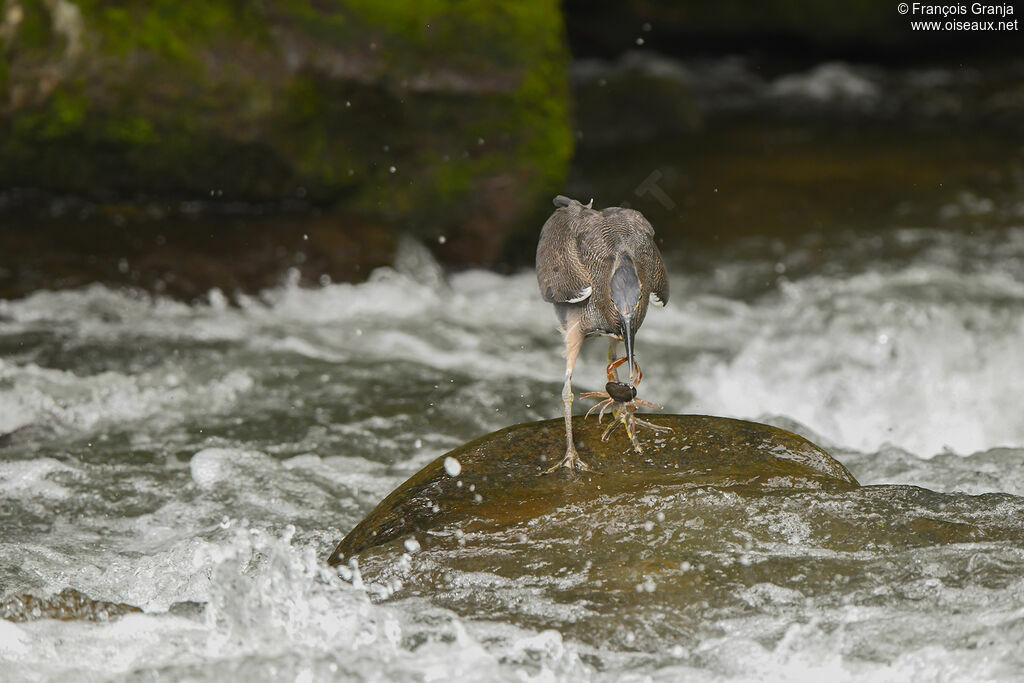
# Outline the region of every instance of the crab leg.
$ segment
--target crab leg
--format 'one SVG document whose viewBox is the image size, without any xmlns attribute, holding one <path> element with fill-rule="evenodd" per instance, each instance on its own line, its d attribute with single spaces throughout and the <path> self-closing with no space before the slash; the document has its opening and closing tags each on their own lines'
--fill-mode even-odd
<svg viewBox="0 0 1024 683">
<path fill-rule="evenodd" d="M 657 432 L 670 432 L 674 430 L 670 427 L 656 425 L 648 421 L 638 418 L 634 416 L 633 420 L 635 424 L 638 424 L 647 427 Z"/>
<path fill-rule="evenodd" d="M 655 409 L 659 409 L 663 407 L 659 404 L 640 399 L 634 398 L 632 402 L 640 406 Z"/>
<path fill-rule="evenodd" d="M 609 363 L 606 370 L 608 381 L 617 381 L 617 369 L 629 359 L 627 357 L 623 356 Z M 635 358 L 633 364 L 636 375 L 636 378 L 632 385 L 637 386 L 642 380 L 643 375 L 639 364 Z"/>
<path fill-rule="evenodd" d="M 627 361 L 627 357 L 624 356 L 609 363 L 606 369 L 607 378 L 609 382 L 613 382 L 618 381 L 616 369 Z"/>
<path fill-rule="evenodd" d="M 600 424 L 604 414 L 608 407 L 615 403 L 614 399 L 608 397 L 607 399 L 596 404 L 589 409 L 585 416 L 585 418 L 590 416 L 593 411 L 600 407 L 601 409 L 598 420 Z"/>
</svg>

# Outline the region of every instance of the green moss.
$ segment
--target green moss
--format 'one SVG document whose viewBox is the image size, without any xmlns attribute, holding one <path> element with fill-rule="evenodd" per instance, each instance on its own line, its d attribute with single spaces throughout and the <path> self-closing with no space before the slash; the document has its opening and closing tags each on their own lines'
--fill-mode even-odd
<svg viewBox="0 0 1024 683">
<path fill-rule="evenodd" d="M 541 179 L 545 184 L 559 184 L 564 178 L 565 168 L 572 155 L 573 141 L 569 124 L 568 100 L 564 64 L 553 60 L 541 64 L 527 74 L 515 96 L 521 127 L 534 133 L 524 142 L 523 151 L 526 157 L 535 163 Z"/>
<path fill-rule="evenodd" d="M 292 135 L 304 140 L 298 151 L 300 168 L 348 188 L 343 196 L 362 210 L 425 226 L 436 225 L 472 203 L 481 179 L 505 174 L 525 179 L 525 192 L 549 194 L 559 190 L 573 149 L 567 105 L 566 66 L 568 57 L 559 30 L 537 31 L 537 25 L 561 27 L 556 3 L 528 3 L 530 12 L 519 3 L 501 4 L 497 18 L 493 4 L 461 2 L 455 15 L 452 3 L 428 2 L 406 12 L 404 4 L 356 2 L 348 4 L 345 15 L 332 20 L 341 33 L 366 23 L 375 29 L 362 37 L 365 42 L 382 41 L 380 49 L 388 54 L 390 79 L 382 86 L 364 86 L 333 93 L 329 84 L 309 76 L 289 87 L 286 119 Z M 498 90 L 487 94 L 409 92 L 400 85 L 402 74 L 420 75 L 473 55 L 474 48 L 488 54 L 488 60 L 476 55 L 472 73 L 491 68 Z M 427 63 L 410 57 L 423 49 L 434 52 Z M 340 177 L 326 173 L 331 167 L 341 172 Z M 454 43 L 443 43 L 449 32 Z"/>
<path fill-rule="evenodd" d="M 485 0 L 464 0 L 456 3 L 449 0 L 427 0 L 411 3 L 400 0 L 351 0 L 345 4 L 345 10 L 357 23 L 374 27 L 390 40 L 379 48 L 390 51 L 398 47 L 397 57 L 401 60 L 401 53 L 417 54 L 426 52 L 436 59 L 442 47 L 450 58 L 480 67 L 490 67 L 496 64 L 520 66 L 535 48 L 533 41 L 561 26 L 561 19 L 556 2 L 496 2 Z"/>
<path fill-rule="evenodd" d="M 410 5 L 396 0 L 383 1 L 359 0 L 348 5 L 358 20 L 382 28 L 393 68 L 401 71 L 404 50 L 411 62 L 418 53 L 429 53 L 433 62 L 452 63 L 472 73 L 490 69 L 496 82 L 511 78 L 511 87 L 483 97 L 475 97 L 472 106 L 453 96 L 441 102 L 416 103 L 424 130 L 452 130 L 445 114 L 448 106 L 463 114 L 459 128 L 449 134 L 448 144 L 424 147 L 418 166 L 423 168 L 418 183 L 397 188 L 386 183 L 387 192 L 417 194 L 417 185 L 434 193 L 433 205 L 449 211 L 473 192 L 479 178 L 510 173 L 527 177 L 527 192 L 547 194 L 560 189 L 573 148 L 568 109 L 567 72 L 568 55 L 562 35 L 560 10 L 556 2 L 488 2 L 467 0 L 458 4 L 437 0 Z M 401 40 L 402 49 L 393 50 L 393 44 Z"/>
<path fill-rule="evenodd" d="M 111 141 L 121 142 L 133 145 L 150 145 L 157 141 L 156 133 L 151 122 L 144 118 L 136 116 L 130 116 L 123 119 L 113 119 L 106 122 L 103 137 Z"/>
<path fill-rule="evenodd" d="M 15 119 L 12 134 L 25 142 L 55 140 L 63 137 L 79 129 L 86 115 L 88 107 L 88 101 L 81 93 L 69 90 L 55 93 L 44 108 L 20 116 Z"/>
</svg>

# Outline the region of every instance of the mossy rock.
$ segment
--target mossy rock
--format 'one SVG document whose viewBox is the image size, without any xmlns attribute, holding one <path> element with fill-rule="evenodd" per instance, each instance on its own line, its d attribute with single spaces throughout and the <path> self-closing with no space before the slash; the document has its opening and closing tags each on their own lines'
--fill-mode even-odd
<svg viewBox="0 0 1024 683">
<path fill-rule="evenodd" d="M 0 185 L 103 198 L 217 196 L 229 201 L 262 202 L 295 199 L 388 223 L 427 237 L 446 236 L 445 256 L 462 263 L 489 263 L 499 258 L 505 234 L 534 225 L 538 211 L 561 186 L 572 150 L 566 77 L 568 56 L 559 6 L 554 0 L 495 3 L 474 0 L 407 3 L 398 0 L 240 3 L 217 0 L 202 3 L 150 2 L 103 3 L 90 0 L 9 0 L 0 19 Z"/>
<path fill-rule="evenodd" d="M 420 544 L 429 544 L 431 535 L 458 526 L 462 531 L 506 528 L 555 511 L 591 502 L 600 497 L 637 496 L 680 486 L 751 487 L 793 489 L 852 488 L 859 485 L 846 468 L 808 440 L 772 426 L 732 419 L 693 415 L 653 415 L 644 417 L 673 431 L 661 434 L 641 433 L 642 456 L 635 453 L 620 428 L 605 443 L 599 439 L 604 427 L 593 418 L 573 420 L 579 455 L 597 471 L 575 475 L 564 469 L 543 477 L 544 470 L 563 456 L 565 445 L 564 422 L 560 419 L 517 425 L 474 440 L 432 462 L 390 494 L 342 540 L 327 562 L 334 566 L 371 547 L 416 534 Z"/>
</svg>

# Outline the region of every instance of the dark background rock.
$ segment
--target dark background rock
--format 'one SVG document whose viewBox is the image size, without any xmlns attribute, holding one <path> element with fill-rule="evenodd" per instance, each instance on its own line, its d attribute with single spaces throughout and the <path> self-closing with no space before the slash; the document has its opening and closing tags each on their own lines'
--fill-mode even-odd
<svg viewBox="0 0 1024 683">
<path fill-rule="evenodd" d="M 910 31 L 909 20 L 937 18 L 899 14 L 897 4 L 872 0 L 848 0 L 839 4 L 800 0 L 771 0 L 755 3 L 739 0 L 711 2 L 666 0 L 566 0 L 564 6 L 573 55 L 613 57 L 634 48 L 639 37 L 647 48 L 671 55 L 749 54 L 754 53 L 803 62 L 834 59 L 905 62 L 937 57 L 948 58 L 983 53 L 1018 56 L 1019 32 Z"/>
<path fill-rule="evenodd" d="M 62 200 L 59 218 L 44 217 L 25 211 L 7 214 L 0 252 L 0 298 L 16 298 L 40 289 L 80 287 L 94 282 L 115 283 L 184 300 L 200 298 L 216 287 L 229 298 L 277 286 L 286 279 L 305 286 L 317 286 L 330 282 L 363 280 L 373 268 L 390 264 L 397 245 L 397 231 L 377 218 L 353 215 L 341 216 L 295 209 L 251 205 L 228 207 L 195 203 L 90 203 Z"/>
<path fill-rule="evenodd" d="M 501 237 L 536 214 L 544 199 L 563 179 L 571 152 L 565 72 L 568 59 L 559 7 L 550 0 L 494 5 L 480 1 L 424 5 L 399 2 L 243 3 L 100 3 L 65 0 L 10 0 L 0 25 L 0 188 L 29 188 L 105 201 L 144 197 L 187 199 L 215 198 L 221 202 L 275 202 L 298 198 L 308 205 L 360 216 L 426 237 L 444 235 L 451 261 L 491 264 L 501 256 Z M 336 230 L 351 230 L 343 220 Z"/>
</svg>

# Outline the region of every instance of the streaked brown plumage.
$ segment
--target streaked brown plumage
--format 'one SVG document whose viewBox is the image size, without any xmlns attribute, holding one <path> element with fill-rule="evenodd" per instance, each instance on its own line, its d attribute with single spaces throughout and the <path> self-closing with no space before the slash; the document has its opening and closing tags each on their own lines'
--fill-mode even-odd
<svg viewBox="0 0 1024 683">
<path fill-rule="evenodd" d="M 567 438 L 566 455 L 558 465 L 576 469 L 589 469 L 576 452 L 572 436 L 571 409 L 572 399 L 571 378 L 575 362 L 584 338 L 600 335 L 612 336 L 609 360 L 614 358 L 618 339 L 625 342 L 631 378 L 634 370 L 633 349 L 634 336 L 645 318 L 649 302 L 659 306 L 667 303 L 669 294 L 668 280 L 663 260 L 654 240 L 654 229 L 641 213 L 630 209 L 611 207 L 598 211 L 562 195 L 553 200 L 557 208 L 542 228 L 537 250 L 536 265 L 539 288 L 543 298 L 554 305 L 566 344 L 566 372 L 562 396 Z"/>
</svg>

